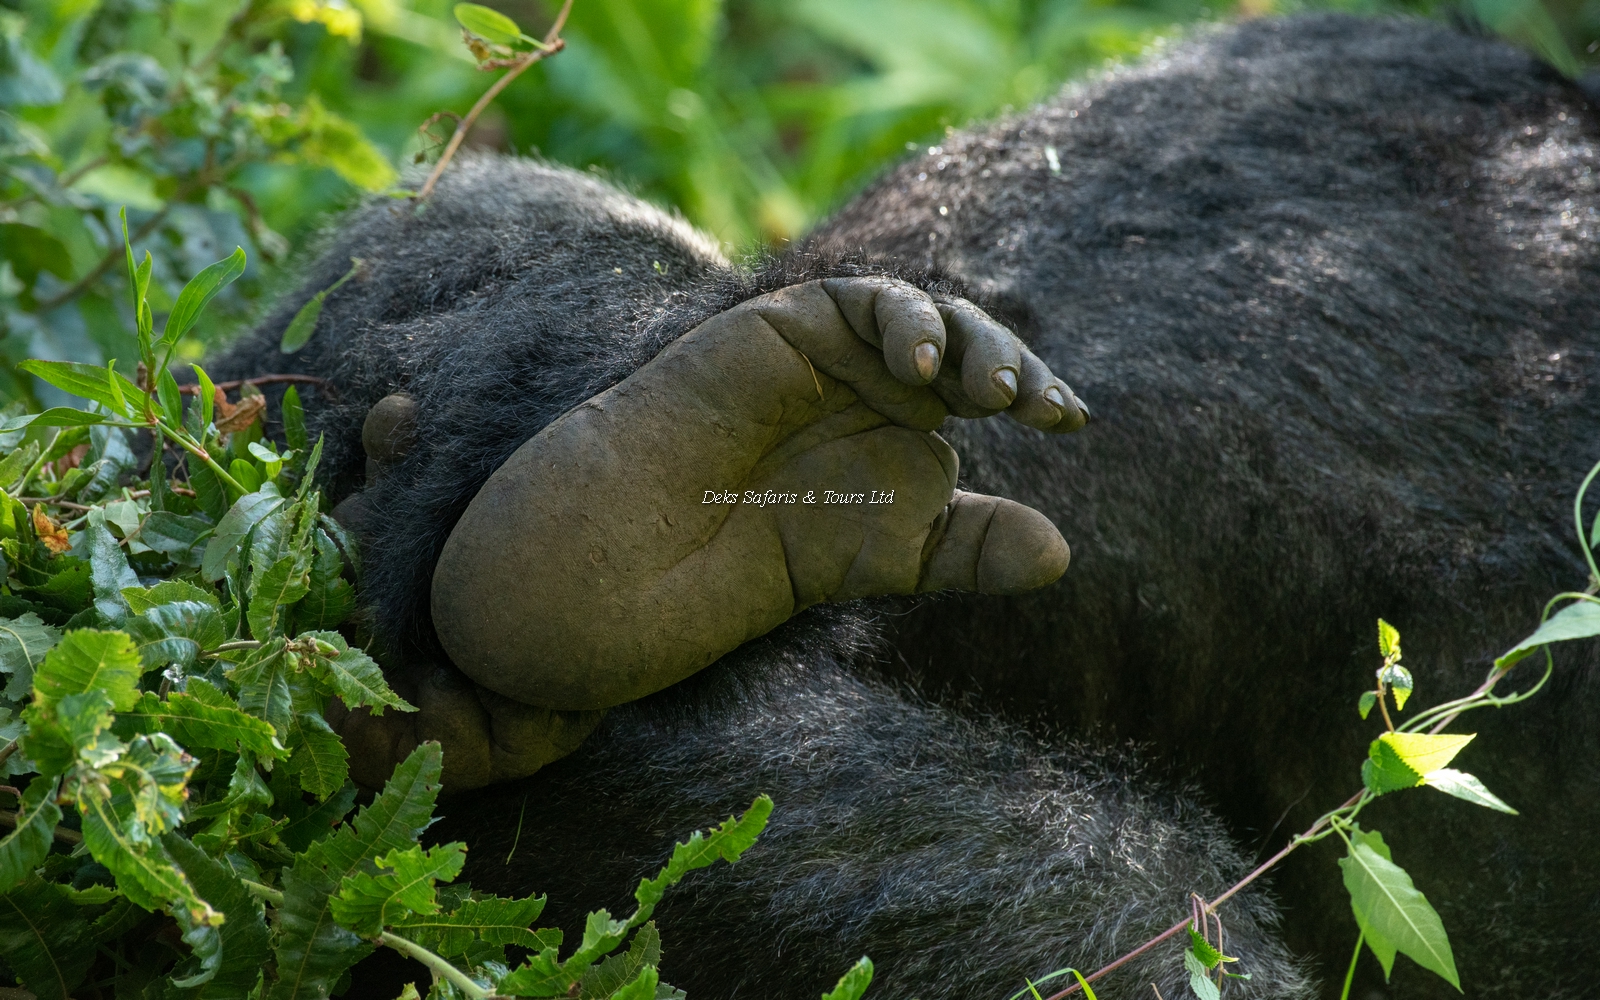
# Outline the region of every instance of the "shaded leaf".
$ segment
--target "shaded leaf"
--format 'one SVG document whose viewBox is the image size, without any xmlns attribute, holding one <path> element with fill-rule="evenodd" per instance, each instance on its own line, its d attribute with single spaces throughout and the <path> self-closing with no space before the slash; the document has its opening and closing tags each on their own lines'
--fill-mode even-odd
<svg viewBox="0 0 1600 1000">
<path fill-rule="evenodd" d="M 343 787 L 349 775 L 348 754 L 342 742 L 320 714 L 307 712 L 291 714 L 288 730 L 288 743 L 291 755 L 287 765 L 292 773 L 297 774 L 302 788 L 321 799 L 325 799 Z"/>
<path fill-rule="evenodd" d="M 279 508 L 286 502 L 273 484 L 267 484 L 259 491 L 243 496 L 233 504 L 217 525 L 212 538 L 207 545 L 201 565 L 202 577 L 210 582 L 223 578 L 227 559 L 256 525 L 264 518 Z"/>
<path fill-rule="evenodd" d="M 53 842 L 54 830 L 62 817 L 61 809 L 53 802 L 59 782 L 41 777 L 35 779 L 23 793 L 15 828 L 0 841 L 0 892 L 8 892 L 29 877 L 44 860 Z"/>
<path fill-rule="evenodd" d="M 459 843 L 451 843 L 425 850 L 419 845 L 389 852 L 374 859 L 377 873 L 357 872 L 345 878 L 330 905 L 335 918 L 368 938 L 375 936 L 384 928 L 399 922 L 409 915 L 431 916 L 440 912 L 434 884 L 453 881 L 465 863 L 465 846 Z"/>
<path fill-rule="evenodd" d="M 1183 957 L 1185 968 L 1190 976 L 1190 986 L 1198 1000 L 1220 1000 L 1220 990 L 1216 983 L 1208 978 L 1206 965 L 1195 954 L 1192 949 L 1185 949 Z"/>
<path fill-rule="evenodd" d="M 48 651 L 54 647 L 61 637 L 61 631 L 46 624 L 34 612 L 28 612 L 15 619 L 0 619 L 0 671 L 11 674 L 12 679 L 5 688 L 5 697 L 19 702 L 31 690 L 33 673 Z"/>
<path fill-rule="evenodd" d="M 197 996 L 197 1000 L 206 1000 L 243 997 L 254 988 L 271 956 L 268 928 L 255 901 L 234 873 L 178 834 L 168 833 L 162 837 L 163 846 L 184 871 L 200 894 L 224 915 L 225 921 L 220 928 L 221 960 Z"/>
<path fill-rule="evenodd" d="M 1448 764 L 1474 736 L 1470 735 L 1444 734 L 1438 735 L 1395 732 L 1382 734 L 1369 746 L 1369 759 L 1363 763 L 1362 776 L 1364 785 L 1375 794 L 1380 795 L 1393 791 L 1420 786 L 1424 780 L 1424 775 Z"/>
<path fill-rule="evenodd" d="M 345 274 L 328 287 L 318 292 L 299 309 L 285 330 L 280 343 L 280 353 L 291 354 L 300 350 L 311 338 L 327 297 L 357 274 L 362 264 L 361 260 L 352 257 L 352 266 Z M 298 451 L 306 447 L 304 424 L 301 415 L 299 427 L 300 443 L 296 444 L 293 435 L 289 437 L 291 447 Z M 299 398 L 296 392 L 295 405 L 299 408 Z M 287 393 L 284 401 L 287 408 Z M 288 429 L 287 414 L 285 424 Z"/>
<path fill-rule="evenodd" d="M 0 954 L 38 1000 L 67 1000 L 83 980 L 96 955 L 90 924 L 79 912 L 78 908 L 40 879 L 34 877 L 0 896 Z"/>
<path fill-rule="evenodd" d="M 362 650 L 348 646 L 342 636 L 334 632 L 311 632 L 300 638 L 312 637 L 337 649 L 337 657 L 317 656 L 311 668 L 314 677 L 323 682 L 351 709 L 364 706 L 371 707 L 373 715 L 381 715 L 384 707 L 392 707 L 402 711 L 416 711 L 415 707 L 403 700 L 389 687 L 378 664 Z"/>
<path fill-rule="evenodd" d="M 245 252 L 238 246 L 230 256 L 203 269 L 185 284 L 167 318 L 160 343 L 170 348 L 193 327 L 203 309 L 216 294 L 243 273 L 246 263 Z"/>
<path fill-rule="evenodd" d="M 1459 980 L 1447 935 L 1437 914 L 1421 892 L 1416 890 L 1409 875 L 1372 845 L 1368 837 L 1351 837 L 1349 854 L 1339 862 L 1356 917 L 1380 961 L 1388 954 L 1388 961 L 1384 963 L 1386 979 L 1392 968 L 1393 952 L 1403 953 L 1460 989 Z"/>
<path fill-rule="evenodd" d="M 1593 637 L 1600 634 L 1600 604 L 1588 598 L 1571 603 L 1542 623 L 1537 630 L 1494 661 L 1497 668 L 1505 668 L 1521 660 L 1540 647 L 1549 643 Z"/>
</svg>

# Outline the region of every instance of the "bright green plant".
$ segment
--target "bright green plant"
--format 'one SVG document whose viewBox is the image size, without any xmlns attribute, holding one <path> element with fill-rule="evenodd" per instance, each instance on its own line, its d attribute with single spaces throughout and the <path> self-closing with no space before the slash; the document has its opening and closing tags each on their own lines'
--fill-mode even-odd
<svg viewBox="0 0 1600 1000">
<path fill-rule="evenodd" d="M 96 407 L 24 414 L 14 405 L 0 423 L 0 674 L 0 771 L 17 806 L 0 817 L 12 830 L 0 842 L 0 968 L 42 1000 L 110 991 L 119 996 L 296 999 L 339 993 L 354 964 L 377 947 L 390 947 L 426 965 L 433 977 L 426 994 L 438 999 L 569 996 L 647 1000 L 684 995 L 659 981 L 660 940 L 650 916 L 666 890 L 696 868 L 738 859 L 762 831 L 773 803 L 759 796 L 746 812 L 680 844 L 656 877 L 640 880 L 632 916 L 590 913 L 580 941 L 566 945 L 560 930 L 534 927 L 545 897 L 503 898 L 454 883 L 466 858 L 463 844 L 424 845 L 420 836 L 432 821 L 442 765 L 440 746 L 425 742 L 400 764 L 377 797 L 357 811 L 344 746 L 325 718 L 331 699 L 375 712 L 415 710 L 389 688 L 377 663 L 338 630 L 355 607 L 360 553 L 326 514 L 314 478 L 322 442 L 309 446 L 295 388 L 281 406 L 289 449 L 261 440 L 264 399 L 246 384 L 236 405 L 196 366 L 197 385 L 188 401 L 166 364 L 209 300 L 243 271 L 243 251 L 204 269 L 180 291 L 159 337 L 149 316 L 150 255 L 138 261 L 126 243 L 142 382 L 105 368 L 62 362 L 27 361 L 29 372 Z M 872 976 L 865 958 L 842 979 L 828 1000 L 858 1000 Z M 154 443 L 148 476 L 139 475 L 133 433 Z"/>
</svg>

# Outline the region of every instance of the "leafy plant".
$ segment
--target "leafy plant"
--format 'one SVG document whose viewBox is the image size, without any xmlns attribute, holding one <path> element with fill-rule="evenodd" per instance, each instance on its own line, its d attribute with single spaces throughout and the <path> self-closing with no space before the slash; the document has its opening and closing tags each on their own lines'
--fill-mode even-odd
<svg viewBox="0 0 1600 1000">
<path fill-rule="evenodd" d="M 7 676 L 0 702 L 0 792 L 17 800 L 0 843 L 0 956 L 7 971 L 41 1000 L 60 1000 L 92 990 L 157 997 L 296 999 L 338 993 L 356 962 L 377 947 L 393 948 L 430 968 L 429 997 L 672 998 L 684 995 L 659 979 L 660 939 L 650 915 L 667 890 L 693 870 L 739 859 L 765 826 L 773 804 L 762 795 L 743 814 L 679 843 L 658 875 L 640 881 L 629 917 L 593 911 L 578 942 L 535 924 L 546 899 L 499 897 L 455 882 L 466 859 L 462 843 L 425 846 L 443 768 L 439 745 L 424 742 L 398 766 L 381 791 L 358 811 L 344 746 L 326 719 L 330 699 L 373 711 L 415 711 L 386 684 L 380 666 L 349 638 L 360 559 L 351 539 L 324 513 L 314 479 L 322 442 L 309 446 L 294 387 L 281 408 L 290 448 L 282 451 L 261 436 L 266 402 L 247 382 L 236 404 L 196 366 L 196 386 L 180 387 L 167 367 L 176 345 L 214 296 L 244 269 L 242 250 L 202 271 L 182 289 L 158 336 L 148 301 L 150 255 L 137 262 L 125 239 L 141 377 L 69 362 L 27 361 L 28 371 L 94 407 L 23 414 L 14 406 L 0 422 L 0 672 Z M 858 1000 L 872 975 L 865 958 L 842 978 L 829 1000 Z M 141 474 L 136 434 L 152 444 L 148 474 Z"/>
</svg>

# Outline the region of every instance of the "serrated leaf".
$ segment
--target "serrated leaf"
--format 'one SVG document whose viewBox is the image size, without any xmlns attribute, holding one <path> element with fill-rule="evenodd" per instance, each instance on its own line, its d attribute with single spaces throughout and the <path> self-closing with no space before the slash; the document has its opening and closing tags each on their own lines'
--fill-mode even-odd
<svg viewBox="0 0 1600 1000">
<path fill-rule="evenodd" d="M 163 846 L 184 871 L 199 894 L 225 917 L 220 929 L 220 960 L 194 1000 L 231 1000 L 249 995 L 261 978 L 263 969 L 271 957 L 268 928 L 254 899 L 231 870 L 208 856 L 191 842 L 176 833 L 168 833 L 162 837 Z"/>
<path fill-rule="evenodd" d="M 183 872 L 176 867 L 159 840 L 138 841 L 125 827 L 125 820 L 113 806 L 108 795 L 80 795 L 78 800 L 85 844 L 93 857 L 112 872 L 121 891 L 136 904 L 148 910 L 168 909 L 175 917 L 180 910 L 190 912 L 197 925 L 214 927 L 220 925 L 221 917 L 199 898 Z"/>
<path fill-rule="evenodd" d="M 285 623 L 289 608 L 305 596 L 309 589 L 309 565 L 297 552 L 282 557 L 265 571 L 253 576 L 249 589 L 249 604 L 247 615 L 252 635 L 260 642 L 278 635 Z"/>
<path fill-rule="evenodd" d="M 138 578 L 129 565 L 125 553 L 118 540 L 107 526 L 104 509 L 90 509 L 84 530 L 86 547 L 91 569 L 91 580 L 95 596 L 95 608 L 102 622 L 113 627 L 120 626 L 128 613 L 128 606 L 121 593 L 124 588 L 140 586 Z"/>
<path fill-rule="evenodd" d="M 336 657 L 317 656 L 310 669 L 314 677 L 339 696 L 348 708 L 371 707 L 373 715 L 381 715 L 385 706 L 408 712 L 418 710 L 398 696 L 388 685 L 378 664 L 362 650 L 350 647 L 337 632 L 313 632 L 304 634 L 301 639 L 309 637 L 330 645 L 339 651 Z"/>
<path fill-rule="evenodd" d="M 1495 660 L 1496 669 L 1508 667 L 1529 655 L 1538 648 L 1550 643 L 1593 637 L 1600 634 L 1600 604 L 1591 599 L 1582 599 L 1568 605 L 1542 623 L 1536 631 Z"/>
<path fill-rule="evenodd" d="M 1382 734 L 1375 742 L 1392 751 L 1400 761 L 1421 774 L 1425 774 L 1445 766 L 1474 738 L 1474 734 L 1443 734 L 1437 735 L 1395 732 Z"/>
<path fill-rule="evenodd" d="M 574 979 L 564 971 L 557 959 L 556 949 L 552 947 L 541 950 L 532 956 L 522 965 L 501 979 L 496 987 L 497 993 L 508 996 L 529 997 L 552 997 L 565 995 Z"/>
<path fill-rule="evenodd" d="M 333 628 L 342 622 L 355 607 L 356 599 L 354 588 L 343 576 L 344 561 L 336 544 L 326 532 L 319 527 L 314 534 L 315 554 L 308 579 L 308 593 L 296 608 L 296 623 L 299 630 Z"/>
<path fill-rule="evenodd" d="M 772 809 L 772 800 L 764 794 L 757 797 L 743 815 L 725 821 L 708 835 L 697 831 L 684 843 L 677 844 L 669 861 L 655 879 L 642 879 L 634 895 L 640 906 L 629 924 L 636 927 L 648 919 L 667 888 L 681 880 L 690 871 L 708 866 L 720 859 L 733 864 L 755 841 L 765 826 Z"/>
<path fill-rule="evenodd" d="M 303 454 L 309 445 L 304 416 L 304 408 L 296 388 L 292 385 L 285 390 L 280 407 L 281 417 L 284 425 L 285 437 L 290 448 L 297 454 Z"/>
<path fill-rule="evenodd" d="M 67 772 L 80 760 L 94 767 L 115 759 L 125 750 L 120 741 L 107 733 L 112 721 L 110 700 L 103 689 L 65 696 L 48 706 L 35 701 L 22 715 L 28 726 L 20 738 L 21 749 L 39 768 L 42 774 L 53 776 Z"/>
<path fill-rule="evenodd" d="M 1187 929 L 1191 944 L 1190 949 L 1204 966 L 1208 970 L 1213 969 L 1223 961 L 1224 956 L 1191 926 Z"/>
<path fill-rule="evenodd" d="M 585 973 L 579 983 L 579 1000 L 604 1000 L 611 997 L 639 976 L 645 968 L 659 966 L 661 952 L 659 934 L 653 922 L 647 922 L 636 932 L 627 952 L 609 957 Z"/>
<path fill-rule="evenodd" d="M 1367 691 L 1362 693 L 1358 701 L 1358 711 L 1362 719 L 1368 718 L 1372 708 L 1376 705 L 1377 695 L 1375 691 Z"/>
<path fill-rule="evenodd" d="M 437 914 L 439 909 L 435 888 L 437 882 L 451 882 L 460 872 L 465 860 L 465 846 L 457 842 L 425 850 L 419 845 L 389 852 L 375 859 L 377 873 L 357 872 L 345 878 L 330 905 L 335 919 L 365 936 L 374 938 L 383 928 L 396 924 L 410 914 L 429 916 Z"/>
<path fill-rule="evenodd" d="M 268 759 L 283 757 L 287 751 L 277 743 L 274 727 L 267 721 L 234 708 L 208 704 L 188 692 L 172 692 L 164 701 L 152 692 L 145 692 L 140 701 L 127 712 L 118 714 L 118 727 L 125 725 L 133 732 L 144 733 L 166 732 L 186 748 L 206 748 L 237 752 L 242 749 Z M 190 692 L 205 688 L 215 691 L 203 678 L 189 679 Z"/>
<path fill-rule="evenodd" d="M 290 716 L 287 742 L 290 749 L 290 757 L 287 765 L 292 773 L 297 774 L 302 788 L 321 799 L 325 799 L 343 787 L 349 775 L 348 754 L 342 742 L 319 713 L 299 712 Z"/>
<path fill-rule="evenodd" d="M 260 490 L 241 497 L 228 510 L 217 525 L 212 538 L 207 544 L 201 564 L 202 577 L 210 582 L 220 580 L 224 575 L 227 559 L 256 525 L 264 518 L 278 509 L 286 502 L 274 484 L 267 483 Z"/>
<path fill-rule="evenodd" d="M 195 568 L 200 567 L 203 553 L 199 546 L 212 534 L 214 524 L 200 515 L 181 515 L 168 511 L 154 511 L 145 517 L 137 537 L 139 541 L 181 566 Z"/>
<path fill-rule="evenodd" d="M 75 906 L 44 881 L 34 877 L 0 896 L 0 953 L 30 992 L 39 1000 L 67 1000 L 82 982 L 97 955 L 90 925 Z"/>
<path fill-rule="evenodd" d="M 643 968 L 636 978 L 612 994 L 612 1000 L 654 1000 L 659 979 L 659 973 L 655 966 L 650 965 Z"/>
<path fill-rule="evenodd" d="M 149 588 L 131 587 L 121 592 L 133 613 L 140 614 L 161 605 L 182 602 L 198 602 L 220 609 L 220 599 L 214 591 L 200 587 L 183 580 L 164 580 Z"/>
<path fill-rule="evenodd" d="M 54 801 L 58 781 L 40 777 L 35 779 L 23 793 L 14 829 L 0 841 L 0 892 L 8 892 L 28 878 L 45 859 L 53 842 L 54 830 L 63 815 Z"/>
<path fill-rule="evenodd" d="M 170 349 L 186 333 L 193 327 L 201 312 L 214 296 L 243 273 L 246 265 L 246 257 L 242 248 L 237 247 L 230 256 L 203 269 L 185 284 L 167 318 L 160 343 Z"/>
<path fill-rule="evenodd" d="M 1385 659 L 1394 658 L 1398 659 L 1401 655 L 1400 638 L 1399 631 L 1380 617 L 1377 624 L 1380 653 Z"/>
<path fill-rule="evenodd" d="M 123 626 L 135 641 L 146 669 L 154 669 L 177 661 L 186 668 L 193 667 L 202 653 L 226 642 L 227 628 L 221 611 L 212 603 L 183 600 L 157 605 L 125 620 Z"/>
<path fill-rule="evenodd" d="M 229 671 L 229 676 L 239 688 L 238 705 L 242 711 L 271 723 L 281 739 L 287 736 L 292 708 L 292 696 L 287 677 L 292 671 L 284 649 L 284 641 L 279 639 L 268 643 L 250 653 L 244 661 Z"/>
<path fill-rule="evenodd" d="M 331 834 L 338 823 L 347 815 L 354 804 L 357 795 L 355 786 L 348 781 L 338 792 L 288 824 L 279 832 L 279 839 L 288 849 L 295 853 L 303 852 L 314 842 Z"/>
<path fill-rule="evenodd" d="M 1453 796 L 1481 806 L 1513 815 L 1518 815 L 1517 811 L 1489 791 L 1475 775 L 1448 768 L 1439 768 L 1425 775 L 1424 780 L 1427 785 Z"/>
<path fill-rule="evenodd" d="M 1200 1000 L 1220 1000 L 1220 990 L 1216 983 L 1207 977 L 1207 968 L 1191 949 L 1184 949 L 1184 965 L 1190 976 L 1190 988 Z"/>
<path fill-rule="evenodd" d="M 1339 862 L 1356 917 L 1381 960 L 1378 944 L 1404 954 L 1460 989 L 1459 979 L 1447 935 L 1437 914 L 1421 892 L 1416 890 L 1409 875 L 1362 838 L 1351 838 L 1349 854 Z M 1385 966 L 1386 979 L 1392 967 L 1392 956 Z"/>
<path fill-rule="evenodd" d="M 534 930 L 532 925 L 544 908 L 546 896 L 517 899 L 494 897 L 466 900 L 448 914 L 428 916 L 407 916 L 393 928 L 424 947 L 447 958 L 463 955 L 476 939 L 492 945 L 515 945 L 534 951 L 559 947 L 561 939 L 560 931 Z"/>
<path fill-rule="evenodd" d="M 1379 679 L 1380 683 L 1387 685 L 1395 701 L 1397 710 L 1403 711 L 1406 702 L 1414 690 L 1414 680 L 1408 669 L 1396 664 L 1379 671 Z"/>
<path fill-rule="evenodd" d="M 141 696 L 136 687 L 141 671 L 141 662 L 133 641 L 126 633 L 79 629 L 64 635 L 60 642 L 49 651 L 35 673 L 34 684 L 36 703 L 48 707 L 68 695 L 81 693 L 98 688 L 105 690 L 115 708 L 120 711 L 130 708 Z"/>
<path fill-rule="evenodd" d="M 45 656 L 60 640 L 61 631 L 46 624 L 34 612 L 28 612 L 15 619 L 0 619 L 0 671 L 11 674 L 12 678 L 4 692 L 5 697 L 20 702 L 31 690 L 34 672 Z"/>
</svg>

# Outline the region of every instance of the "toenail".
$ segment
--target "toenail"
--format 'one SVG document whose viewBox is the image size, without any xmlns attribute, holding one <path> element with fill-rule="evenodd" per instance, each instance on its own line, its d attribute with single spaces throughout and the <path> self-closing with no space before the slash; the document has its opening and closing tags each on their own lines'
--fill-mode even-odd
<svg viewBox="0 0 1600 1000">
<path fill-rule="evenodd" d="M 1018 386 L 1017 373 L 1011 369 L 1007 368 L 1002 368 L 995 371 L 992 375 L 992 379 L 1006 396 L 1008 401 L 1015 398 Z"/>
<path fill-rule="evenodd" d="M 940 353 L 938 347 L 930 342 L 923 342 L 916 347 L 913 355 L 914 365 L 919 376 L 925 381 L 931 380 L 937 372 L 940 359 Z"/>
<path fill-rule="evenodd" d="M 1083 415 L 1085 423 L 1089 422 L 1092 418 L 1090 409 L 1082 399 L 1074 394 L 1074 403 Z"/>
<path fill-rule="evenodd" d="M 1044 399 L 1059 410 L 1065 411 L 1066 407 L 1066 403 L 1065 398 L 1059 387 L 1051 386 L 1043 393 Z"/>
</svg>

